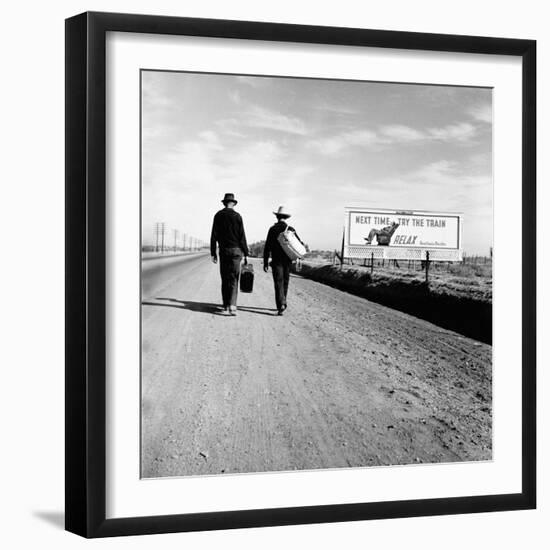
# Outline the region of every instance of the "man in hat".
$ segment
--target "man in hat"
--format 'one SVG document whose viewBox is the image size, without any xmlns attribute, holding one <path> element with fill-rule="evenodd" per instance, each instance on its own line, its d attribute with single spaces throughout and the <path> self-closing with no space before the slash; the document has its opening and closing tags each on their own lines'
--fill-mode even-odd
<svg viewBox="0 0 550 550">
<path fill-rule="evenodd" d="M 272 273 L 274 284 L 276 305 L 278 312 L 280 317 L 287 308 L 287 295 L 289 283 L 290 267 L 292 262 L 282 248 L 278 240 L 279 234 L 288 229 L 296 234 L 296 237 L 300 240 L 293 227 L 287 225 L 286 220 L 292 215 L 286 212 L 284 206 L 280 206 L 277 212 L 272 212 L 277 218 L 277 222 L 269 229 L 266 240 L 263 257 L 264 267 L 264 271 L 268 272 L 269 258 L 271 254 L 271 261 Z"/>
<path fill-rule="evenodd" d="M 249 253 L 241 215 L 234 210 L 237 201 L 232 193 L 226 193 L 222 202 L 225 206 L 215 214 L 213 222 L 210 245 L 213 264 L 217 263 L 216 244 L 218 244 L 219 250 L 220 273 L 222 282 L 222 299 L 224 313 L 234 316 L 238 313 L 236 306 L 241 263 L 244 255 L 245 261 Z"/>
</svg>

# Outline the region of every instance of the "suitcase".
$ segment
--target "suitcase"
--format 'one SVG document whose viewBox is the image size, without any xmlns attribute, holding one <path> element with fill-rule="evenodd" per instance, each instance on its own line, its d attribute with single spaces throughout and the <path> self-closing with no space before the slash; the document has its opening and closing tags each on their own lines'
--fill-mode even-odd
<svg viewBox="0 0 550 550">
<path fill-rule="evenodd" d="M 290 260 L 294 261 L 303 257 L 307 253 L 305 246 L 299 241 L 294 232 L 289 230 L 288 227 L 284 230 L 286 231 L 281 232 L 277 238 L 279 243 L 283 250 Z"/>
<path fill-rule="evenodd" d="M 241 292 L 246 293 L 250 293 L 253 291 L 254 277 L 254 273 L 253 264 L 248 264 L 243 265 L 241 269 L 240 284 L 240 288 Z"/>
</svg>

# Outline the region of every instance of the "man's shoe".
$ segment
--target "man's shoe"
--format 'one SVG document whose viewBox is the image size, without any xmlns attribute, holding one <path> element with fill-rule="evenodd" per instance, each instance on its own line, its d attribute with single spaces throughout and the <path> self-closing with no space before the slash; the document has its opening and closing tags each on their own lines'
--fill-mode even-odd
<svg viewBox="0 0 550 550">
<path fill-rule="evenodd" d="M 229 308 L 229 312 L 231 316 L 236 316 L 237 314 L 237 310 L 236 306 L 230 306 Z"/>
<path fill-rule="evenodd" d="M 283 311 L 284 311 L 283 309 L 279 309 L 277 315 L 279 316 L 283 316 Z"/>
</svg>

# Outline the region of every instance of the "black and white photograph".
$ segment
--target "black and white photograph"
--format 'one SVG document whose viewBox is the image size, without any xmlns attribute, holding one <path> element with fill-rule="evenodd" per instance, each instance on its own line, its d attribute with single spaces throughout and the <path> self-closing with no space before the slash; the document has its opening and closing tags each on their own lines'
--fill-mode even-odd
<svg viewBox="0 0 550 550">
<path fill-rule="evenodd" d="M 2 113 L 3 145 L 1 198 L 4 245 L 1 364 L 4 368 L 2 474 L 3 548 L 86 550 L 99 538 L 106 549 L 288 550 L 295 549 L 455 550 L 545 548 L 550 517 L 550 476 L 536 475 L 550 459 L 548 388 L 550 352 L 544 343 L 550 308 L 545 272 L 550 270 L 550 184 L 550 108 L 550 39 L 546 4 L 533 0 L 517 4 L 464 0 L 454 6 L 436 1 L 334 2 L 186 0 L 45 3 L 32 0 L 4 5 Z"/>
<path fill-rule="evenodd" d="M 167 71 L 143 68 L 141 76 L 141 477 L 150 478 L 377 467 L 492 461 L 492 438 L 493 92 L 490 88 L 432 85 L 424 83 L 363 81 Z"/>
</svg>

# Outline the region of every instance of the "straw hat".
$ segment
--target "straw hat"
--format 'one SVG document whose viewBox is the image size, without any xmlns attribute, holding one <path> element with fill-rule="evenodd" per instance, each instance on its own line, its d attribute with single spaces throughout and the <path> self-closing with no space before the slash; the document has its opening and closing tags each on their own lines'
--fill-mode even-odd
<svg viewBox="0 0 550 550">
<path fill-rule="evenodd" d="M 291 214 L 287 212 L 285 212 L 285 210 L 284 206 L 279 206 L 278 211 L 272 213 L 278 217 L 284 218 L 288 218 L 291 217 Z"/>
</svg>

